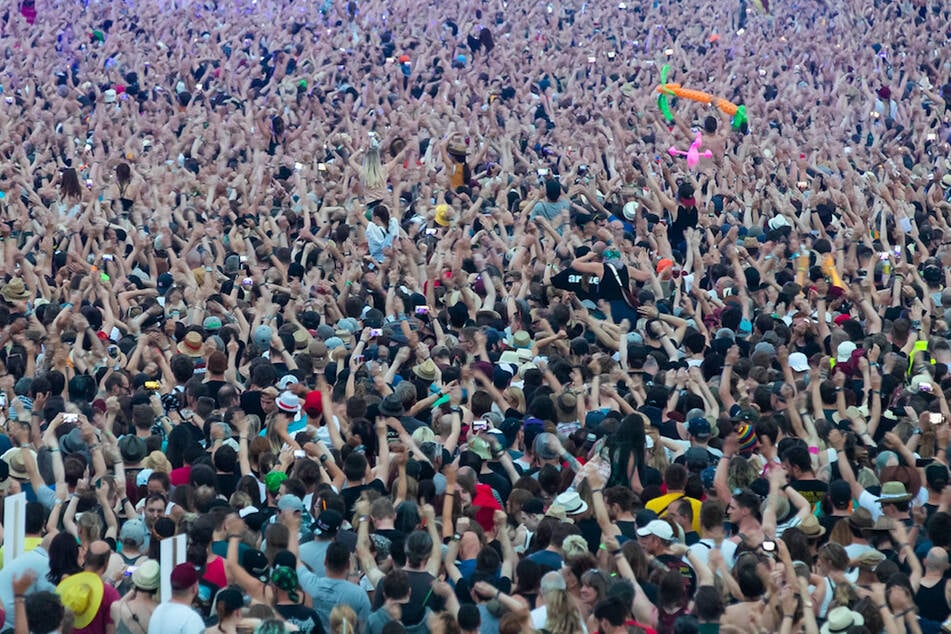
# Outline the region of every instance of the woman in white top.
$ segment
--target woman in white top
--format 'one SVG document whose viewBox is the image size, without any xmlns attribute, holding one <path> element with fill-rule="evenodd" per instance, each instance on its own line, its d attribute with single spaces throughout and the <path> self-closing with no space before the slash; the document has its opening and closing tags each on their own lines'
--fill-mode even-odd
<svg viewBox="0 0 951 634">
<path fill-rule="evenodd" d="M 400 230 L 399 224 L 396 218 L 391 216 L 388 208 L 383 205 L 377 205 L 372 208 L 370 220 L 366 229 L 366 236 L 370 255 L 376 262 L 382 262 L 385 258 L 385 250 L 391 248 Z"/>
</svg>

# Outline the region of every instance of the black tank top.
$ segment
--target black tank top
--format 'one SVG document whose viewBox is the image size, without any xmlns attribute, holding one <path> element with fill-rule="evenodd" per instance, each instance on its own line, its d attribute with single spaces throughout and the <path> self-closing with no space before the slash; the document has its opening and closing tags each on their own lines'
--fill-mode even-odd
<svg viewBox="0 0 951 634">
<path fill-rule="evenodd" d="M 930 588 L 920 584 L 915 596 L 915 603 L 919 610 L 919 617 L 940 623 L 945 621 L 951 613 L 951 608 L 949 608 L 945 595 L 945 590 L 948 579 L 943 577 L 940 581 Z"/>
</svg>

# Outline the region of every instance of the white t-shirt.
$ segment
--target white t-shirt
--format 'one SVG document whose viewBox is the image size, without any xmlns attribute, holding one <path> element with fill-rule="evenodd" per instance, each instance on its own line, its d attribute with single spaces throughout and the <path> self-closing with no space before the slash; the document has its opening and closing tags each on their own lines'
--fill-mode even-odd
<svg viewBox="0 0 951 634">
<path fill-rule="evenodd" d="M 541 630 L 545 628 L 547 623 L 547 606 L 543 605 L 531 611 L 532 626 L 536 630 Z M 587 634 L 586 624 L 582 618 L 579 624 L 583 633 L 583 634 Z"/>
<path fill-rule="evenodd" d="M 204 621 L 198 613 L 189 606 L 177 603 L 167 602 L 159 605 L 154 611 L 149 621 L 148 634 L 202 634 L 205 629 Z"/>
<path fill-rule="evenodd" d="M 706 565 L 709 561 L 709 554 L 712 549 L 717 548 L 714 540 L 707 538 L 703 538 L 699 542 L 688 547 L 688 550 L 693 553 L 701 561 Z M 728 568 L 732 568 L 734 561 L 737 544 L 729 540 L 725 540 L 720 543 L 719 549 Z M 689 559 L 685 556 L 684 560 L 689 563 Z"/>
</svg>

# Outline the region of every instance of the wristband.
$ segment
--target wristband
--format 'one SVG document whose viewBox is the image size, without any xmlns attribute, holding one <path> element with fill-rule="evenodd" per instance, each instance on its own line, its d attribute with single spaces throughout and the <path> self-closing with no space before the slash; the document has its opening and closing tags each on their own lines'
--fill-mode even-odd
<svg viewBox="0 0 951 634">
<path fill-rule="evenodd" d="M 228 534 L 227 538 L 230 542 L 231 539 L 241 539 L 243 535 L 239 534 Z"/>
<path fill-rule="evenodd" d="M 819 448 L 816 446 L 809 446 L 808 449 L 809 454 L 814 455 L 818 455 L 819 453 Z"/>
</svg>

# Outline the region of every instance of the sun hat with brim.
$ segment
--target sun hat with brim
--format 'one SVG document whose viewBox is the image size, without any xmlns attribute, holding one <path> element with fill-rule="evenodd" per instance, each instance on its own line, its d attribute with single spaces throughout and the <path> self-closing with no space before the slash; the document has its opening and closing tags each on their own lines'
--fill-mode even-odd
<svg viewBox="0 0 951 634">
<path fill-rule="evenodd" d="M 194 357 L 198 357 L 202 355 L 203 347 L 203 339 L 200 333 L 195 331 L 191 331 L 185 334 L 183 341 L 179 342 L 177 346 L 178 352 L 187 356 Z"/>
<path fill-rule="evenodd" d="M 28 300 L 31 294 L 26 288 L 22 278 L 15 278 L 7 283 L 0 291 L 0 295 L 9 302 Z"/>
<path fill-rule="evenodd" d="M 588 505 L 580 496 L 576 491 L 567 491 L 555 497 L 554 504 L 564 507 L 566 515 L 577 515 L 583 513 L 588 510 Z"/>
<path fill-rule="evenodd" d="M 471 437 L 467 444 L 467 449 L 478 456 L 483 460 L 491 460 L 491 450 L 487 441 L 479 437 Z"/>
<path fill-rule="evenodd" d="M 866 509 L 859 507 L 848 518 L 848 523 L 851 528 L 862 531 L 871 529 L 875 524 L 870 512 Z"/>
<path fill-rule="evenodd" d="M 810 514 L 805 517 L 801 522 L 798 527 L 803 534 L 810 540 L 817 540 L 826 534 L 826 528 L 819 524 L 819 523 L 815 516 Z"/>
<path fill-rule="evenodd" d="M 18 447 L 8 449 L 0 458 L 1 460 L 7 463 L 9 470 L 9 476 L 19 480 L 28 480 L 29 476 L 26 470 L 24 460 L 22 454 L 23 449 Z M 32 450 L 26 449 L 32 453 L 35 461 L 36 453 Z"/>
<path fill-rule="evenodd" d="M 97 574 L 90 572 L 81 572 L 70 576 L 60 582 L 56 590 L 65 608 L 71 611 L 74 615 L 74 627 L 78 629 L 87 627 L 94 619 L 100 608 L 104 593 L 104 585 L 102 580 Z"/>
<path fill-rule="evenodd" d="M 523 330 L 519 330 L 512 335 L 511 344 L 513 348 L 530 348 L 532 344 L 532 339 L 529 333 Z"/>
<path fill-rule="evenodd" d="M 139 564 L 137 569 L 132 573 L 132 581 L 134 586 L 142 590 L 149 591 L 157 590 L 160 584 L 160 566 L 158 562 L 154 560 L 148 559 Z"/>
<path fill-rule="evenodd" d="M 412 368 L 413 373 L 422 380 L 431 382 L 436 380 L 437 374 L 437 368 L 435 362 L 431 359 L 426 359 L 426 360 Z"/>
<path fill-rule="evenodd" d="M 844 633 L 848 631 L 854 626 L 861 626 L 865 624 L 864 617 L 858 612 L 853 611 L 844 606 L 840 606 L 829 611 L 826 622 L 820 629 L 820 634 L 833 634 Z"/>
<path fill-rule="evenodd" d="M 886 559 L 885 555 L 876 549 L 871 549 L 866 551 L 851 561 L 852 565 L 870 571 L 874 571 L 880 563 Z"/>
<path fill-rule="evenodd" d="M 148 450 L 146 441 L 142 438 L 131 434 L 127 434 L 120 437 L 118 441 L 119 450 L 124 462 L 129 465 L 138 463 L 148 455 Z"/>
<path fill-rule="evenodd" d="M 434 220 L 439 226 L 448 227 L 451 221 L 451 208 L 446 204 L 440 204 L 435 207 Z"/>
<path fill-rule="evenodd" d="M 907 492 L 904 484 L 896 481 L 882 483 L 881 493 L 877 501 L 881 504 L 897 503 L 907 501 L 915 497 Z"/>
<path fill-rule="evenodd" d="M 655 536 L 665 541 L 672 541 L 674 537 L 673 529 L 669 523 L 663 520 L 657 519 L 651 521 L 645 526 L 637 530 L 637 536 L 642 537 Z"/>
<path fill-rule="evenodd" d="M 573 523 L 572 519 L 568 517 L 565 508 L 556 504 L 552 504 L 545 513 L 545 517 L 552 518 L 562 522 Z"/>
<path fill-rule="evenodd" d="M 390 394 L 383 398 L 378 407 L 379 414 L 383 416 L 394 417 L 398 418 L 404 415 L 405 411 L 401 400 L 397 394 Z"/>
<path fill-rule="evenodd" d="M 296 415 L 300 410 L 300 400 L 296 395 L 289 391 L 283 391 L 275 402 L 278 409 L 287 414 Z"/>
</svg>

